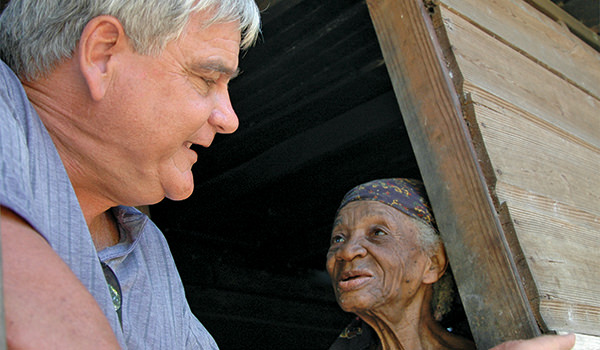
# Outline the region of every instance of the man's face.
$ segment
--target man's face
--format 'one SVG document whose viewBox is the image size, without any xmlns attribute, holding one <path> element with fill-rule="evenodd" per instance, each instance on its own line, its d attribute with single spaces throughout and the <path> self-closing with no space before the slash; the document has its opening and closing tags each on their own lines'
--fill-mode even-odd
<svg viewBox="0 0 600 350">
<path fill-rule="evenodd" d="M 373 312 L 404 309 L 420 288 L 428 259 L 418 243 L 418 227 L 410 217 L 391 207 L 375 201 L 356 201 L 348 204 L 341 209 L 334 224 L 326 266 L 332 281 L 337 301 L 345 311 L 362 315 Z"/>
<path fill-rule="evenodd" d="M 194 14 L 181 37 L 169 43 L 163 53 L 156 57 L 139 55 L 133 51 L 119 58 L 120 70 L 107 97 L 111 114 L 107 119 L 110 123 L 104 137 L 114 158 L 106 163 L 119 165 L 107 170 L 122 184 L 113 183 L 107 187 L 113 192 L 117 187 L 121 191 L 112 196 L 126 196 L 115 201 L 126 204 L 152 204 L 166 197 L 175 200 L 185 199 L 192 193 L 194 185 L 191 168 L 197 159 L 197 154 L 189 148 L 194 143 L 208 148 L 216 133 L 232 133 L 238 128 L 238 119 L 232 108 L 228 92 L 228 83 L 237 73 L 240 38 L 238 23 L 214 24 L 207 28 L 201 25 L 202 14 Z"/>
</svg>

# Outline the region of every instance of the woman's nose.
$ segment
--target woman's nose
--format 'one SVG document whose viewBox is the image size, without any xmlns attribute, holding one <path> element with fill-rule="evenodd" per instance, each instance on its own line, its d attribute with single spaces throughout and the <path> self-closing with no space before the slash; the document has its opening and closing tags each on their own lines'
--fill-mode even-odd
<svg viewBox="0 0 600 350">
<path fill-rule="evenodd" d="M 209 123 L 213 125 L 218 133 L 225 134 L 229 134 L 235 132 L 239 125 L 239 120 L 232 106 L 227 88 L 223 88 L 215 97 L 215 106 L 209 118 Z"/>
<path fill-rule="evenodd" d="M 339 260 L 343 260 L 350 261 L 354 259 L 366 256 L 367 251 L 359 239 L 351 239 L 343 244 L 338 250 L 336 255 Z"/>
</svg>

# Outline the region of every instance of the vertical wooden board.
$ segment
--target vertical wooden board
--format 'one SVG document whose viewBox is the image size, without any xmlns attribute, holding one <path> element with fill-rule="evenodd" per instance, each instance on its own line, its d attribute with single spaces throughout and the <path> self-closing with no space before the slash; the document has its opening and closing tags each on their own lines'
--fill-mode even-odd
<svg viewBox="0 0 600 350">
<path fill-rule="evenodd" d="M 556 218 L 549 214 L 544 215 L 538 214 L 524 207 L 520 207 L 509 200 L 507 202 L 525 255 L 536 278 L 536 282 L 541 296 L 547 295 L 558 298 L 567 303 L 586 305 L 600 309 L 600 304 L 597 298 L 597 292 L 600 288 L 600 281 L 596 278 L 600 272 L 596 263 L 598 259 L 597 232 L 587 229 L 580 224 L 573 223 L 563 218 Z"/>
<path fill-rule="evenodd" d="M 567 26 L 570 30 L 597 50 L 600 50 L 600 36 L 579 20 L 575 18 L 561 8 L 552 0 L 524 0 L 546 15 L 552 18 L 563 25 Z M 590 0 L 582 0 L 586 2 Z M 595 14 L 599 14 L 597 10 Z M 593 1 L 589 2 L 593 4 Z"/>
<path fill-rule="evenodd" d="M 600 149 L 587 144 L 544 121 L 484 91 L 474 87 L 468 87 L 476 117 L 477 123 L 496 177 L 500 181 L 512 184 L 546 196 L 552 199 L 595 214 L 600 216 L 600 153 Z"/>
<path fill-rule="evenodd" d="M 587 305 L 579 305 L 571 303 L 567 303 L 562 300 L 552 299 L 542 299 L 540 302 L 540 312 L 545 315 L 545 321 L 555 330 L 575 330 L 584 334 L 596 336 L 598 324 L 597 321 L 600 316 L 600 308 L 596 307 L 591 307 Z M 589 334 L 584 332 L 594 332 Z"/>
<path fill-rule="evenodd" d="M 512 184 L 500 181 L 495 184 L 495 194 L 501 202 L 510 201 L 517 206 L 526 208 L 531 211 L 535 215 L 547 215 L 567 221 L 579 226 L 583 231 L 588 233 L 588 236 L 583 235 L 579 230 L 574 231 L 571 235 L 577 239 L 583 239 L 585 244 L 591 246 L 589 248 L 599 250 L 594 254 L 600 254 L 600 240 L 596 239 L 600 236 L 600 215 L 591 213 L 585 210 L 565 204 L 548 197 Z M 596 301 L 600 306 L 600 299 Z"/>
<path fill-rule="evenodd" d="M 600 337 L 591 336 L 583 334 L 575 333 L 576 337 L 576 341 L 575 346 L 571 350 L 596 350 L 600 349 Z M 565 331 L 559 331 L 558 334 L 567 334 L 571 332 Z"/>
<path fill-rule="evenodd" d="M 596 147 L 600 147 L 600 139 L 599 135 L 600 125 L 600 101 L 584 92 L 482 31 L 463 19 L 442 8 L 442 13 L 450 42 L 457 62 L 466 84 L 477 86 L 554 125 Z"/>
<path fill-rule="evenodd" d="M 567 29 L 528 5 L 521 0 L 442 0 L 443 5 L 452 12 L 472 23 L 533 60 L 538 62 L 557 74 L 600 100 L 600 53 L 594 50 L 576 37 Z"/>
<path fill-rule="evenodd" d="M 549 329 L 576 331 L 600 336 L 600 300 L 597 295 L 600 290 L 600 264 L 600 217 L 558 202 L 552 199 L 500 181 L 496 186 L 496 192 L 499 200 L 507 205 L 523 252 L 536 283 L 539 294 L 539 311 Z"/>
<path fill-rule="evenodd" d="M 458 98 L 443 62 L 443 57 L 430 20 L 421 0 L 366 0 L 413 148 L 426 185 L 449 256 L 476 343 L 481 348 L 487 348 L 510 339 L 531 337 L 539 334 L 534 315 L 520 281 L 520 277 L 509 250 L 475 155 L 468 131 L 464 123 Z"/>
<path fill-rule="evenodd" d="M 576 139 L 560 134 L 560 130 L 481 91 L 471 88 L 476 119 L 498 182 L 494 185 L 499 202 L 508 204 L 520 245 L 527 259 L 528 265 L 535 280 L 540 297 L 539 311 L 546 325 L 551 329 L 566 329 L 596 334 L 600 320 L 600 301 L 597 297 L 599 290 L 600 262 L 600 180 L 598 169 L 600 165 L 600 151 Z M 528 189 L 525 194 L 505 189 L 510 185 Z"/>
</svg>

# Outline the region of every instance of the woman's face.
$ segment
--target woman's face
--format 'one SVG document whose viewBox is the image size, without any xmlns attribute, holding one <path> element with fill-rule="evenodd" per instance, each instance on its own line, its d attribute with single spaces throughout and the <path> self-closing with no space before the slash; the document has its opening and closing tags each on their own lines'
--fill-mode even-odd
<svg viewBox="0 0 600 350">
<path fill-rule="evenodd" d="M 326 266 L 332 281 L 337 301 L 344 311 L 360 314 L 364 312 L 379 310 L 383 308 L 403 308 L 408 305 L 423 285 L 424 278 L 431 265 L 430 260 L 423 251 L 418 240 L 419 227 L 414 219 L 396 209 L 376 201 L 356 201 L 348 204 L 340 210 L 334 224 Z"/>
</svg>

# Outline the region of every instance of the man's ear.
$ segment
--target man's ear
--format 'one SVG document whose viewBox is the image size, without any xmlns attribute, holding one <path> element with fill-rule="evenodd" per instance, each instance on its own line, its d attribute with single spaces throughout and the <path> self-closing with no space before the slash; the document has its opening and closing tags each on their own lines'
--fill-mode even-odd
<svg viewBox="0 0 600 350">
<path fill-rule="evenodd" d="M 113 74 L 113 56 L 121 50 L 129 48 L 128 41 L 123 28 L 119 20 L 112 16 L 103 15 L 94 18 L 85 26 L 80 38 L 76 51 L 78 58 L 81 72 L 86 82 L 93 100 L 97 101 L 102 99 L 106 92 Z"/>
<path fill-rule="evenodd" d="M 430 257 L 423 277 L 423 283 L 428 284 L 432 284 L 438 281 L 442 277 L 445 272 L 447 268 L 448 263 L 446 255 L 445 250 L 442 244 L 438 244 L 433 253 Z"/>
</svg>

